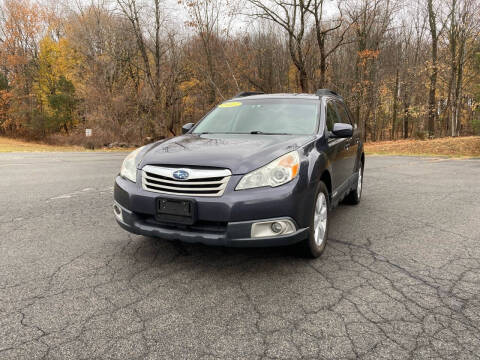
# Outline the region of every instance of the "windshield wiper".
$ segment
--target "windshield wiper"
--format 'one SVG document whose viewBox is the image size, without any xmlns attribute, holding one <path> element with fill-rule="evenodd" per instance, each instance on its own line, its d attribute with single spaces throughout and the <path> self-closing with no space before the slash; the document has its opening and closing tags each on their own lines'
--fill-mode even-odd
<svg viewBox="0 0 480 360">
<path fill-rule="evenodd" d="M 203 132 L 194 133 L 193 134 L 201 135 L 208 134 L 250 134 L 269 135 L 291 135 L 293 134 L 285 133 L 277 133 L 258 131 L 252 131 L 248 133 L 240 132 L 210 132 L 207 131 Z"/>
<path fill-rule="evenodd" d="M 289 135 L 291 134 L 285 133 L 275 133 L 259 131 L 251 131 L 250 134 L 254 134 L 269 135 Z"/>
</svg>

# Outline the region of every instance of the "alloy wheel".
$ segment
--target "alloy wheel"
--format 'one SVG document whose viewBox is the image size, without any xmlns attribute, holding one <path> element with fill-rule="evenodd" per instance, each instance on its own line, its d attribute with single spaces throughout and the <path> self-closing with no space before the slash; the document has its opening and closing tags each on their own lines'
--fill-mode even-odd
<svg viewBox="0 0 480 360">
<path fill-rule="evenodd" d="M 327 203 L 325 195 L 323 192 L 320 192 L 317 198 L 315 207 L 314 220 L 314 237 L 316 246 L 321 246 L 325 240 L 326 235 L 327 221 L 327 213 L 328 215 L 327 207 Z"/>
<path fill-rule="evenodd" d="M 358 174 L 357 192 L 358 198 L 360 198 L 362 190 L 362 186 L 363 178 L 362 170 L 360 167 Z"/>
</svg>

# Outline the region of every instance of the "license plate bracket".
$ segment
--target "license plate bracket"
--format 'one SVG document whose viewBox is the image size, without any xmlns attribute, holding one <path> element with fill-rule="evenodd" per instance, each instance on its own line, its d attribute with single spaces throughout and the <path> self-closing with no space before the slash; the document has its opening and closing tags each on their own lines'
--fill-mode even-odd
<svg viewBox="0 0 480 360">
<path fill-rule="evenodd" d="M 196 210 L 195 201 L 188 199 L 157 198 L 156 207 L 156 217 L 157 221 L 164 222 L 181 224 L 190 225 L 194 224 L 195 220 Z"/>
</svg>

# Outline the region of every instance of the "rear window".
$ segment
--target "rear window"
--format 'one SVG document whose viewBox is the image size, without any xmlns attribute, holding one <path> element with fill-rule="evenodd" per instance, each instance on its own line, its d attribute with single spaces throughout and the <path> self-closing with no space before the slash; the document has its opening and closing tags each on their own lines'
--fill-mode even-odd
<svg viewBox="0 0 480 360">
<path fill-rule="evenodd" d="M 319 115 L 319 101 L 313 100 L 270 99 L 254 100 L 241 100 L 225 102 L 221 104 L 203 118 L 192 133 L 243 133 L 290 134 L 312 134 L 316 132 Z"/>
</svg>

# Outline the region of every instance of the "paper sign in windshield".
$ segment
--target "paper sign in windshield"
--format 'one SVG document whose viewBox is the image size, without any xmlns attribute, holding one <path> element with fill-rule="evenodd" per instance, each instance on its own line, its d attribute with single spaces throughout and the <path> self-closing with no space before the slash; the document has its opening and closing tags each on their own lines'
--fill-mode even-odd
<svg viewBox="0 0 480 360">
<path fill-rule="evenodd" d="M 228 108 L 241 106 L 243 104 L 240 102 L 226 102 L 228 103 L 223 103 L 218 106 L 220 108 Z"/>
</svg>

